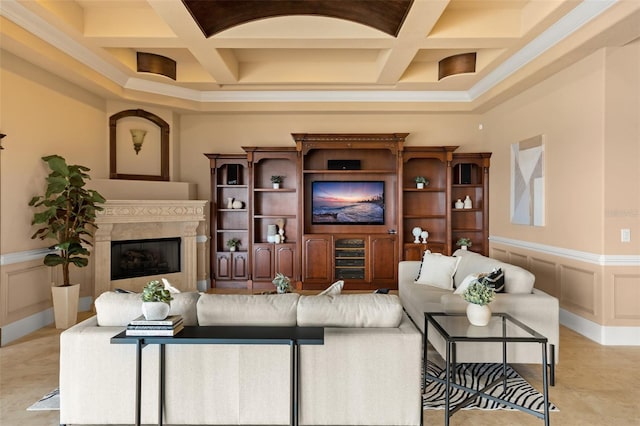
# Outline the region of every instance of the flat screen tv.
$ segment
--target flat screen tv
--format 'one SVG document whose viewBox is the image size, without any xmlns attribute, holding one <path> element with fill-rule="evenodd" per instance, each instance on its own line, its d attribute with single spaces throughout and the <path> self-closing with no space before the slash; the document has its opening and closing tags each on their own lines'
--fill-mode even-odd
<svg viewBox="0 0 640 426">
<path fill-rule="evenodd" d="M 384 181 L 313 181 L 312 186 L 311 208 L 312 212 L 312 224 L 353 225 L 384 225 Z"/>
</svg>

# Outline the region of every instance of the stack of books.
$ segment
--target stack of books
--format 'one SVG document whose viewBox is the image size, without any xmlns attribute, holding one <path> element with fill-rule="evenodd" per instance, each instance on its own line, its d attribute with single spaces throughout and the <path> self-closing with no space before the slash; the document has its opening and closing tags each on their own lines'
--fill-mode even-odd
<svg viewBox="0 0 640 426">
<path fill-rule="evenodd" d="M 183 318 L 179 315 L 172 315 L 163 320 L 146 320 L 144 316 L 141 316 L 131 321 L 127 327 L 126 334 L 128 336 L 173 336 L 180 332 L 183 328 Z"/>
</svg>

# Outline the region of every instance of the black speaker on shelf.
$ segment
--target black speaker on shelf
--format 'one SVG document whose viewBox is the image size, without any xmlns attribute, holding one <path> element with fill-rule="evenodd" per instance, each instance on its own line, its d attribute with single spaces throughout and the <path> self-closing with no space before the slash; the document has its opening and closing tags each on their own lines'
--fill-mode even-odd
<svg viewBox="0 0 640 426">
<path fill-rule="evenodd" d="M 462 163 L 464 164 L 460 164 L 460 174 L 459 181 L 460 179 L 460 184 L 470 184 L 472 183 L 471 178 L 472 169 L 471 164 L 466 164 Z"/>
<path fill-rule="evenodd" d="M 240 170 L 241 166 L 238 164 L 228 164 L 227 167 L 227 184 L 230 185 L 236 185 L 240 184 L 240 175 L 241 171 Z"/>
<path fill-rule="evenodd" d="M 327 168 L 330 170 L 360 170 L 361 166 L 360 160 L 328 160 Z"/>
</svg>

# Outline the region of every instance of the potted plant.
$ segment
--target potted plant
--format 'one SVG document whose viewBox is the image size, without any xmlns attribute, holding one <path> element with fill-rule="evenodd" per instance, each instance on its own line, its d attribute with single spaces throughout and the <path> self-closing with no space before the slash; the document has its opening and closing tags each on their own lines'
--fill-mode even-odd
<svg viewBox="0 0 640 426">
<path fill-rule="evenodd" d="M 230 238 L 232 239 L 227 240 L 226 244 L 229 249 L 231 252 L 235 252 L 240 244 L 240 240 L 237 238 Z"/>
<path fill-rule="evenodd" d="M 468 302 L 468 305 L 466 310 L 467 316 L 471 324 L 479 326 L 484 326 L 488 324 L 491 316 L 491 311 L 488 304 L 495 299 L 495 290 L 480 280 L 475 280 L 465 290 L 462 295 L 464 300 Z"/>
<path fill-rule="evenodd" d="M 283 176 L 275 175 L 274 175 L 270 177 L 274 189 L 278 189 L 284 178 Z"/>
<path fill-rule="evenodd" d="M 417 189 L 423 189 L 425 185 L 427 185 L 429 184 L 429 180 L 422 176 L 418 176 L 414 178 L 416 183 Z"/>
<path fill-rule="evenodd" d="M 471 239 L 464 237 L 460 237 L 456 243 L 457 246 L 464 250 L 467 250 L 467 248 L 472 246 L 472 242 Z"/>
<path fill-rule="evenodd" d="M 37 209 L 32 220 L 32 225 L 38 225 L 37 231 L 30 238 L 51 239 L 57 241 L 53 247 L 59 252 L 47 254 L 44 259 L 44 264 L 53 267 L 62 265 L 63 281 L 61 286 L 52 288 L 54 310 L 57 328 L 68 328 L 77 322 L 77 309 L 79 297 L 79 284 L 71 285 L 69 270 L 71 263 L 77 267 L 87 267 L 90 253 L 85 246 L 92 246 L 92 231 L 98 228 L 95 224 L 96 212 L 103 209 L 97 203 L 104 203 L 105 199 L 96 191 L 85 188 L 85 180 L 91 179 L 87 172 L 91 169 L 78 165 L 68 165 L 63 157 L 56 155 L 41 157 L 51 170 L 46 179 L 47 185 L 45 194 L 33 197 L 28 204 Z"/>
<path fill-rule="evenodd" d="M 143 289 L 141 297 L 143 302 L 142 307 L 142 312 L 146 320 L 162 320 L 166 318 L 170 310 L 170 302 L 173 298 L 169 290 L 165 288 L 163 284 L 158 280 L 153 280 L 148 282 Z"/>
<path fill-rule="evenodd" d="M 276 286 L 276 290 L 278 294 L 289 293 L 292 289 L 290 278 L 281 273 L 277 273 L 275 277 L 272 282 Z"/>
</svg>

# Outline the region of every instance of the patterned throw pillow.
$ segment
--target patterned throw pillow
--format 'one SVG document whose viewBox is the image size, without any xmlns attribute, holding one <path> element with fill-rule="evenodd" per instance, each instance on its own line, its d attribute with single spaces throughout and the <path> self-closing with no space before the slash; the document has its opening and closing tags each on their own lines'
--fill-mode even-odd
<svg viewBox="0 0 640 426">
<path fill-rule="evenodd" d="M 485 275 L 480 277 L 482 282 L 493 288 L 496 293 L 503 293 L 505 288 L 505 284 L 504 273 L 501 268 L 496 268 L 491 272 Z"/>
</svg>

